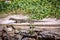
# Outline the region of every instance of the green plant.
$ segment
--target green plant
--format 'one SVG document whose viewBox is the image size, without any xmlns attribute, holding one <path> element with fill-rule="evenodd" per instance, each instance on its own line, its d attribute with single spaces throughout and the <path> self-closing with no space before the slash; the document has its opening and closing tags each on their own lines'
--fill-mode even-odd
<svg viewBox="0 0 60 40">
<path fill-rule="evenodd" d="M 5 12 L 5 10 L 7 14 L 8 10 L 12 12 L 12 14 L 14 10 L 16 12 L 13 14 L 18 14 L 18 8 L 21 12 L 22 9 L 22 13 L 25 14 L 29 14 L 30 18 L 33 19 L 42 19 L 48 17 L 60 18 L 60 0 L 11 0 L 11 3 L 5 3 L 5 1 L 0 1 L 0 12 L 3 12 L 1 11 Z"/>
</svg>

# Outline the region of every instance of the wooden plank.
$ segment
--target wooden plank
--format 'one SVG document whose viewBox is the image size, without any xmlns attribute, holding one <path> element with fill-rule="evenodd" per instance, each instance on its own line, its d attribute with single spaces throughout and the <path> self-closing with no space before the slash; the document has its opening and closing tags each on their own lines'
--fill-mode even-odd
<svg viewBox="0 0 60 40">
<path fill-rule="evenodd" d="M 14 23 L 10 24 L 0 24 L 1 25 L 11 25 L 22 26 L 30 26 L 31 24 L 32 23 Z M 33 22 L 32 25 L 37 26 L 60 26 L 60 24 L 35 24 Z"/>
</svg>

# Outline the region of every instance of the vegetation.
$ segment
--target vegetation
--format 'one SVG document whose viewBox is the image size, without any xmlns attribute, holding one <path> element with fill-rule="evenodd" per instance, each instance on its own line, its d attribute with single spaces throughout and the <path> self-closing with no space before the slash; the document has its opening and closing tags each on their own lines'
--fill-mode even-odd
<svg viewBox="0 0 60 40">
<path fill-rule="evenodd" d="M 15 14 L 21 13 L 25 14 L 29 14 L 30 18 L 35 19 L 42 19 L 47 17 L 51 17 L 60 18 L 60 0 L 12 0 L 10 1 L 0 1 L 0 12 L 4 12 L 8 13 L 11 12 Z"/>
</svg>

